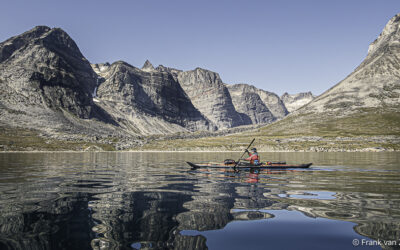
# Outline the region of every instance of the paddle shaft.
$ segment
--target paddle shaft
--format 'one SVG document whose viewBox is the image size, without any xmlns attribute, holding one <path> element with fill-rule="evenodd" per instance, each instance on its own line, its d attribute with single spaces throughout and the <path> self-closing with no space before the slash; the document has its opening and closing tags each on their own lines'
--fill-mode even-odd
<svg viewBox="0 0 400 250">
<path fill-rule="evenodd" d="M 235 169 L 236 167 L 237 166 L 239 162 L 242 158 L 246 152 L 251 146 L 255 140 L 255 138 L 253 138 L 253 139 L 246 149 L 245 151 L 236 163 L 234 167 Z"/>
</svg>

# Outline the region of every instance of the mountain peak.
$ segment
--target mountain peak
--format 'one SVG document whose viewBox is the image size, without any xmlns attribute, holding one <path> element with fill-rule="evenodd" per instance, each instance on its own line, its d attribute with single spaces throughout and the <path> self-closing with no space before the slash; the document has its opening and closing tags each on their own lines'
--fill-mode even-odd
<svg viewBox="0 0 400 250">
<path fill-rule="evenodd" d="M 398 44 L 398 42 L 400 38 L 400 13 L 399 13 L 389 20 L 388 22 L 379 36 L 375 41 L 371 43 L 368 49 L 368 55 L 372 54 L 380 48 L 388 44 L 392 44 L 392 42 L 396 44 Z"/>
<path fill-rule="evenodd" d="M 143 71 L 154 71 L 155 69 L 153 65 L 151 64 L 149 60 L 146 60 L 142 68 Z"/>
<path fill-rule="evenodd" d="M 40 32 L 47 32 L 51 30 L 51 28 L 47 26 L 41 25 L 37 26 L 36 26 L 30 30 L 24 33 Z"/>
<path fill-rule="evenodd" d="M 80 58 L 84 58 L 80 51 L 78 47 L 71 37 L 63 30 L 60 28 L 52 28 L 45 26 L 37 26 L 26 32 L 22 34 L 12 37 L 5 41 L 0 44 L 0 63 L 6 60 L 12 56 L 12 54 L 25 46 L 30 45 L 39 44 L 54 52 L 62 50 L 67 54 L 73 55 Z"/>
</svg>

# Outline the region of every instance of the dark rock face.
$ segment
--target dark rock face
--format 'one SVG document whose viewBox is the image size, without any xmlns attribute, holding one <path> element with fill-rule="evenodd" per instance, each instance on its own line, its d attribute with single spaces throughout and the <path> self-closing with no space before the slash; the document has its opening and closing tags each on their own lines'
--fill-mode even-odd
<svg viewBox="0 0 400 250">
<path fill-rule="evenodd" d="M 289 113 L 285 106 L 283 102 L 279 97 L 279 96 L 274 93 L 260 89 L 258 89 L 252 86 L 254 91 L 259 95 L 261 99 L 274 116 L 275 118 L 280 119 L 284 117 Z"/>
<path fill-rule="evenodd" d="M 249 119 L 243 120 L 243 117 L 236 111 L 228 90 L 217 73 L 208 70 L 197 68 L 195 70 L 180 72 L 178 75 L 178 81 L 189 97 L 196 108 L 215 125 L 220 129 L 233 127 L 242 125 L 249 124 Z"/>
<path fill-rule="evenodd" d="M 92 101 L 91 94 L 96 85 L 96 80 L 95 75 L 88 62 L 83 56 L 74 42 L 65 32 L 60 29 L 51 29 L 47 27 L 39 26 L 19 36 L 13 37 L 0 44 L 0 84 L 2 90 L 1 99 L 1 103 L 6 106 L 13 109 L 19 109 L 23 106 L 38 106 L 55 110 L 65 110 L 81 118 L 89 118 L 96 116 L 94 105 Z"/>
<path fill-rule="evenodd" d="M 173 76 L 175 81 L 178 81 L 178 74 L 182 72 L 182 70 L 179 70 L 174 68 L 166 67 L 162 65 L 160 65 L 155 69 L 160 72 L 165 72 L 169 73 Z"/>
<path fill-rule="evenodd" d="M 140 124 L 133 121 L 139 129 L 145 131 L 158 128 L 152 128 L 162 124 L 151 124 L 156 122 L 155 119 L 160 119 L 170 123 L 179 125 L 191 131 L 212 129 L 209 125 L 209 123 L 197 109 L 193 105 L 179 84 L 170 73 L 156 71 L 147 60 L 144 67 L 147 70 L 141 70 L 119 60 L 107 68 L 106 65 L 93 67 L 103 67 L 104 71 L 99 74 L 106 80 L 99 87 L 97 91 L 97 95 L 100 101 L 109 107 L 113 107 L 116 111 L 110 113 L 115 114 L 119 113 L 121 118 L 130 121 L 130 117 L 139 116 L 147 116 L 142 118 L 147 121 Z M 168 128 L 168 132 L 179 132 L 183 129 L 177 129 Z M 107 110 L 110 108 L 103 107 Z"/>
<path fill-rule="evenodd" d="M 276 119 L 261 99 L 259 95 L 254 91 L 252 86 L 245 84 L 237 84 L 233 85 L 226 85 L 229 91 L 234 105 L 236 110 L 242 114 L 244 120 L 249 118 L 248 124 L 270 123 Z"/>
<path fill-rule="evenodd" d="M 288 112 L 284 104 L 280 98 L 274 93 L 263 90 L 257 88 L 252 85 L 246 84 L 236 84 L 232 85 L 227 85 L 232 97 L 234 95 L 237 100 L 235 102 L 235 107 L 240 110 L 254 110 L 255 107 L 257 110 L 255 114 L 258 114 L 259 118 L 257 123 L 269 123 L 277 119 L 280 119 L 286 116 Z M 244 99 L 240 100 L 240 95 L 247 95 L 247 102 L 242 102 L 246 100 Z M 249 100 L 251 103 L 253 99 L 253 106 L 246 107 L 242 105 L 248 105 Z M 255 119 L 252 119 L 254 125 L 255 123 Z M 265 111 L 265 108 L 268 109 L 268 111 Z M 258 100 L 260 98 L 261 102 Z M 270 113 L 271 115 L 266 114 Z M 266 107 L 264 108 L 262 106 Z"/>
</svg>

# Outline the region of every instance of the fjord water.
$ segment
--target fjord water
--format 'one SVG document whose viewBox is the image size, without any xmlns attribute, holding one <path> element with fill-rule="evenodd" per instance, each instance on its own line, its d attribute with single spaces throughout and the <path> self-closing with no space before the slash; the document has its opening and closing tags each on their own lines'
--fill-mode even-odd
<svg viewBox="0 0 400 250">
<path fill-rule="evenodd" d="M 191 170 L 184 161 L 221 161 L 227 158 L 237 158 L 239 153 L 131 153 L 102 152 L 94 153 L 0 153 L 0 249 L 225 249 L 352 249 L 356 246 L 362 249 L 399 249 L 393 243 L 400 243 L 400 153 L 260 153 L 263 161 L 286 161 L 292 163 L 314 162 L 310 169 L 246 171 L 236 173 L 217 170 Z"/>
</svg>

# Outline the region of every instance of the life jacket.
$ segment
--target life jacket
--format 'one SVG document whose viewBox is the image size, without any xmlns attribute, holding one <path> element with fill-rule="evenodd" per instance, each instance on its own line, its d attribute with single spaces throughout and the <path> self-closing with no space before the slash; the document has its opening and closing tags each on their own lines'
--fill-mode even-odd
<svg viewBox="0 0 400 250">
<path fill-rule="evenodd" d="M 249 153 L 249 157 L 245 160 L 250 160 L 250 163 L 253 165 L 258 165 L 260 161 L 260 159 L 258 153 L 254 153 L 254 154 Z"/>
</svg>

